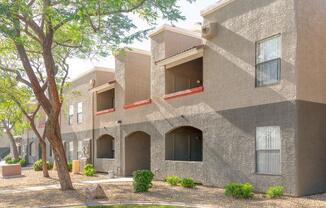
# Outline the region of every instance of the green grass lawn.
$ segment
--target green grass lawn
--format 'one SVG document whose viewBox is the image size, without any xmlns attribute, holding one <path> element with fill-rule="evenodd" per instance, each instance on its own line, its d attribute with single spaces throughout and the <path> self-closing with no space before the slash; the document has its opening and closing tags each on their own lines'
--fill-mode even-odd
<svg viewBox="0 0 326 208">
<path fill-rule="evenodd" d="M 179 207 L 171 206 L 167 206 L 151 205 L 114 205 L 110 206 L 90 206 L 90 208 L 177 208 Z"/>
</svg>

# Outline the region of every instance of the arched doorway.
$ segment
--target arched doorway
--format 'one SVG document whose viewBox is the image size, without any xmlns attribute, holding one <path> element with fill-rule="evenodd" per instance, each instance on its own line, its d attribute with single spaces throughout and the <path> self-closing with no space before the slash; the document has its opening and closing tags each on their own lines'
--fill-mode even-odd
<svg viewBox="0 0 326 208">
<path fill-rule="evenodd" d="M 166 160 L 185 161 L 202 161 L 203 157 L 202 155 L 203 151 L 203 142 L 202 131 L 196 128 L 188 126 L 182 126 L 171 131 L 166 134 L 165 139 L 165 154 Z"/>
<path fill-rule="evenodd" d="M 151 140 L 150 135 L 144 132 L 139 131 L 131 134 L 125 138 L 125 168 L 124 175 L 127 176 L 131 176 L 133 172 L 133 171 L 140 170 L 150 170 L 151 167 L 150 163 L 151 159 Z"/>
<path fill-rule="evenodd" d="M 99 158 L 104 158 L 113 159 L 115 155 L 114 140 L 115 139 L 111 136 L 106 134 L 97 139 L 96 144 L 96 157 Z"/>
</svg>

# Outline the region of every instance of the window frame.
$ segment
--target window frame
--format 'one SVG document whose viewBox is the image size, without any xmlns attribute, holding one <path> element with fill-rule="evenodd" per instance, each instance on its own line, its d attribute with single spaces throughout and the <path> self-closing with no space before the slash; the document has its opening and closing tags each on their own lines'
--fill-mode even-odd
<svg viewBox="0 0 326 208">
<path fill-rule="evenodd" d="M 267 87 L 280 84 L 282 76 L 281 77 L 282 71 L 282 35 L 283 34 L 279 33 L 255 42 L 255 88 L 258 88 Z M 264 62 L 258 63 L 258 45 L 269 40 L 273 39 L 275 38 L 280 38 L 280 44 L 279 53 L 280 53 L 278 58 L 275 58 Z M 278 61 L 278 63 L 279 67 L 277 72 L 278 74 L 278 78 L 277 82 L 269 84 L 259 85 L 258 86 L 258 81 L 257 76 L 258 66 L 268 63 L 272 62 L 274 61 Z"/>
<path fill-rule="evenodd" d="M 77 124 L 79 124 L 83 123 L 83 102 L 79 102 L 77 105 Z M 81 112 L 79 112 L 80 106 L 78 105 L 81 105 Z"/>
<path fill-rule="evenodd" d="M 255 129 L 255 174 L 258 175 L 275 176 L 282 176 L 282 135 L 281 126 L 257 126 Z M 278 149 L 260 150 L 257 150 L 257 129 L 260 128 L 265 128 L 270 127 L 278 127 L 280 130 L 280 148 Z M 279 161 L 280 169 L 279 173 L 266 173 L 258 172 L 258 151 L 279 151 Z"/>
</svg>

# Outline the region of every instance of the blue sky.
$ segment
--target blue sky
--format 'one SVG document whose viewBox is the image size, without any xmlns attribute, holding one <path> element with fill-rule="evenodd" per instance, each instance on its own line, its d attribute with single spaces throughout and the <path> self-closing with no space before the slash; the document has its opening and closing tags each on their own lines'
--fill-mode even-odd
<svg viewBox="0 0 326 208">
<path fill-rule="evenodd" d="M 184 28 L 193 28 L 194 24 L 203 20 L 200 15 L 200 11 L 211 5 L 215 3 L 220 0 L 198 0 L 194 3 L 191 4 L 185 0 L 180 0 L 178 4 L 179 4 L 182 12 L 186 19 L 185 21 L 181 21 L 175 24 L 176 26 Z M 95 66 L 99 66 L 111 68 L 114 68 L 114 61 L 113 57 L 104 58 L 95 60 L 82 60 L 76 58 L 69 60 L 69 64 L 70 68 L 69 77 L 73 79 L 85 71 L 89 70 Z M 142 40 L 144 41 L 132 43 L 131 47 L 140 48 L 140 49 L 149 50 L 150 46 L 149 40 Z M 136 20 L 137 27 L 142 27 L 146 28 L 148 26 L 140 20 Z M 159 26 L 167 22 L 160 20 L 157 24 Z"/>
</svg>

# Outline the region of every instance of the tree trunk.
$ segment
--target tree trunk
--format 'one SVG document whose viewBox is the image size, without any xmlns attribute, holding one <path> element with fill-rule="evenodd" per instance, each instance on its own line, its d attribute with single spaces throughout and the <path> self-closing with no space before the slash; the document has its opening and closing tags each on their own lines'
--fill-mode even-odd
<svg viewBox="0 0 326 208">
<path fill-rule="evenodd" d="M 64 148 L 61 137 L 59 122 L 53 123 L 52 122 L 56 119 L 48 119 L 46 126 L 46 136 L 51 144 L 53 148 L 54 155 L 56 166 L 61 188 L 61 190 L 65 191 L 66 190 L 72 190 L 73 188 L 72 182 L 70 176 L 67 164 L 67 161 Z"/>
<path fill-rule="evenodd" d="M 48 169 L 47 167 L 46 152 L 46 142 L 44 140 L 40 139 L 39 140 L 41 145 L 41 149 L 42 153 L 41 154 L 42 162 L 43 176 L 45 177 L 49 177 Z"/>
<path fill-rule="evenodd" d="M 7 134 L 10 141 L 10 152 L 14 159 L 17 160 L 19 159 L 19 155 L 18 150 L 16 143 L 16 142 L 12 133 L 11 134 L 11 130 L 6 121 L 2 121 L 3 125 L 5 128 L 6 134 Z"/>
</svg>

